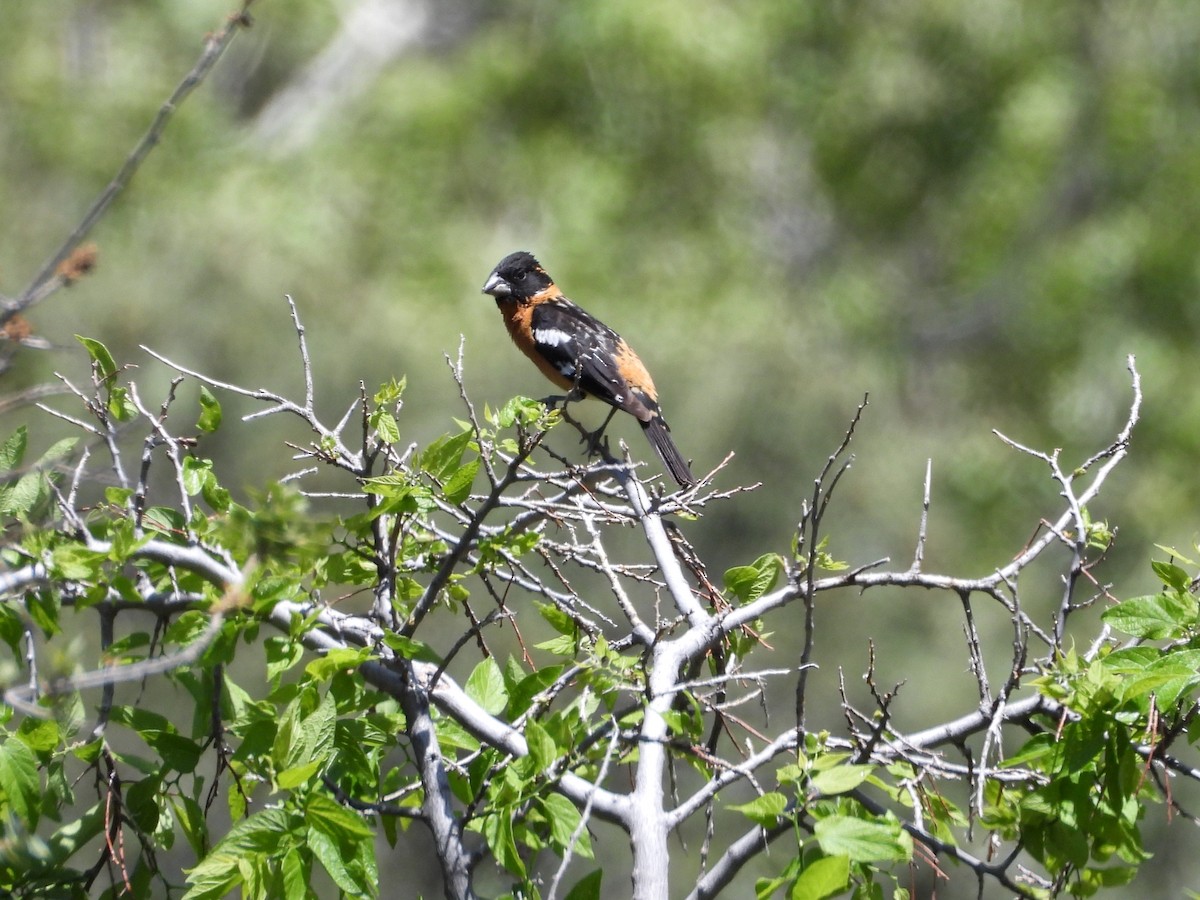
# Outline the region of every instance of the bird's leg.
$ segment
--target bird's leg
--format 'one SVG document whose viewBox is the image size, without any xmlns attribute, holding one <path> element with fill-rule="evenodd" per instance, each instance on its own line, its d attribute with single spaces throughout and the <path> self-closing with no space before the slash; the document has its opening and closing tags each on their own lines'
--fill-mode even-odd
<svg viewBox="0 0 1200 900">
<path fill-rule="evenodd" d="M 589 457 L 599 453 L 601 445 L 601 440 L 607 427 L 616 413 L 618 408 L 614 406 L 611 408 L 609 413 L 605 420 L 599 428 L 592 432 L 588 433 L 584 441 L 587 445 L 587 454 Z M 607 447 L 605 444 L 605 449 L 607 453 Z"/>
<path fill-rule="evenodd" d="M 560 404 L 565 408 L 568 403 L 580 401 L 585 398 L 585 394 L 578 386 L 574 386 L 567 394 L 550 395 L 541 399 L 540 402 L 547 407 L 547 411 L 552 411 L 557 408 Z"/>
<path fill-rule="evenodd" d="M 601 426 L 593 432 L 586 431 L 580 423 L 570 418 L 566 409 L 568 404 L 586 399 L 587 395 L 580 385 L 583 372 L 583 366 L 577 363 L 575 367 L 576 375 L 573 385 L 566 395 L 551 395 L 541 401 L 550 410 L 554 410 L 558 404 L 562 404 L 564 417 L 578 428 L 584 434 L 580 441 L 586 444 L 588 457 L 599 454 L 604 432 L 617 410 L 617 406 L 612 407 L 607 417 Z M 607 456 L 607 446 L 604 446 L 605 454 Z"/>
</svg>

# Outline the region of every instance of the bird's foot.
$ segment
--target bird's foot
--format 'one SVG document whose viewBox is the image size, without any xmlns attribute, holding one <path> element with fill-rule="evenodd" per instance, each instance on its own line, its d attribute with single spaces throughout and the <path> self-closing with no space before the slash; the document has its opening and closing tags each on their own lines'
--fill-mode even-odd
<svg viewBox="0 0 1200 900">
<path fill-rule="evenodd" d="M 607 457 L 611 455 L 608 441 L 603 427 L 592 432 L 586 432 L 581 439 L 581 443 L 586 445 L 586 454 L 589 458 L 593 456 L 600 455 Z"/>
<path fill-rule="evenodd" d="M 546 407 L 548 411 L 553 411 L 558 408 L 560 404 L 564 408 L 570 403 L 584 399 L 584 393 L 577 389 L 573 389 L 566 394 L 550 395 L 541 399 L 540 402 Z"/>
</svg>

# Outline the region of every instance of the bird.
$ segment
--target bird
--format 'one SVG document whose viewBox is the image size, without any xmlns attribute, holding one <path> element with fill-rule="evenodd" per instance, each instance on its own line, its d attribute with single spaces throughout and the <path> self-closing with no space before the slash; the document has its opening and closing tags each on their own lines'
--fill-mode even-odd
<svg viewBox="0 0 1200 900">
<path fill-rule="evenodd" d="M 533 254 L 519 250 L 503 258 L 490 273 L 481 291 L 494 297 L 513 342 L 551 382 L 568 392 L 568 396 L 591 396 L 613 407 L 596 436 L 602 433 L 618 409 L 634 416 L 667 470 L 681 487 L 690 488 L 698 482 L 674 441 L 660 409 L 657 392 L 650 375 L 640 358 L 621 336 L 565 296 Z"/>
</svg>

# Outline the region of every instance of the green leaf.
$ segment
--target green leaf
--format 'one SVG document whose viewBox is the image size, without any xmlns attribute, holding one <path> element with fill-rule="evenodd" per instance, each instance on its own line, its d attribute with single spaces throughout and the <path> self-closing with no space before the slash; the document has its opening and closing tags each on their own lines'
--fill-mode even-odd
<svg viewBox="0 0 1200 900">
<path fill-rule="evenodd" d="M 33 467 L 15 480 L 0 485 L 0 515 L 23 517 L 30 515 L 48 496 L 48 472 L 54 463 L 66 456 L 77 443 L 75 437 L 58 441 L 47 450 Z M 0 449 L 0 472 L 11 471 L 20 466 L 27 450 L 27 429 L 21 425 Z"/>
<path fill-rule="evenodd" d="M 1089 890 L 1122 886 L 1130 883 L 1139 872 L 1139 868 L 1135 866 L 1120 866 L 1104 868 L 1090 868 L 1080 872 L 1080 880 Z M 1195 897 L 1200 896 L 1190 891 L 1187 896 Z M 1077 896 L 1087 896 L 1087 893 L 1080 892 Z"/>
<path fill-rule="evenodd" d="M 168 536 L 174 536 L 184 532 L 186 523 L 182 515 L 175 510 L 168 507 L 150 507 L 145 512 L 143 519 L 144 526 L 149 530 L 158 532 Z"/>
<path fill-rule="evenodd" d="M 264 639 L 262 643 L 266 656 L 267 667 L 266 672 L 268 680 L 274 682 L 285 672 L 289 670 L 302 659 L 304 651 L 302 645 L 288 638 L 280 636 L 271 636 Z"/>
<path fill-rule="evenodd" d="M 387 514 L 411 514 L 420 512 L 424 508 L 429 508 L 432 504 L 429 489 L 411 483 L 407 475 L 397 474 L 365 479 L 363 483 L 363 491 L 381 496 L 382 500 L 372 512 L 372 518 Z"/>
<path fill-rule="evenodd" d="M 145 735 L 148 743 L 161 757 L 165 768 L 184 773 L 194 772 L 204 749 L 184 735 L 167 732 L 162 732 L 157 734 Z"/>
<path fill-rule="evenodd" d="M 1139 674 L 1161 659 L 1161 654 L 1155 647 L 1147 645 L 1134 647 L 1128 647 L 1114 651 L 1103 659 L 1103 664 L 1111 672 L 1122 674 Z"/>
<path fill-rule="evenodd" d="M 1186 592 L 1189 588 L 1191 579 L 1187 572 L 1176 564 L 1164 561 L 1151 561 L 1151 567 L 1155 574 L 1165 586 L 1179 592 Z"/>
<path fill-rule="evenodd" d="M 390 411 L 378 408 L 372 411 L 370 418 L 370 424 L 379 439 L 386 444 L 391 445 L 398 443 L 401 437 L 397 421 Z"/>
<path fill-rule="evenodd" d="M 76 334 L 76 338 L 85 348 L 108 391 L 107 409 L 110 415 L 119 422 L 130 421 L 138 414 L 132 402 L 127 389 L 112 384 L 119 370 L 111 354 L 102 342 Z"/>
<path fill-rule="evenodd" d="M 565 896 L 564 900 L 600 900 L 603 873 L 603 869 L 596 869 L 587 874 L 577 882 Z"/>
<path fill-rule="evenodd" d="M 724 581 L 726 589 L 731 592 L 744 604 L 757 599 L 771 589 L 777 581 L 784 568 L 783 558 L 776 554 L 772 553 L 761 556 L 750 565 L 734 567 L 725 572 Z"/>
<path fill-rule="evenodd" d="M 0 485 L 0 515 L 19 517 L 28 516 L 40 503 L 45 494 L 46 482 L 42 472 L 35 470 L 26 473 L 14 482 Z"/>
<path fill-rule="evenodd" d="M 102 832 L 110 812 L 103 804 L 96 804 L 77 819 L 66 824 L 55 832 L 48 842 L 52 859 L 63 866 L 72 855 L 87 845 Z"/>
<path fill-rule="evenodd" d="M 384 644 L 391 649 L 406 659 L 430 662 L 441 665 L 442 659 L 427 643 L 390 632 L 384 635 Z"/>
<path fill-rule="evenodd" d="M 189 496 L 195 496 L 201 492 L 208 480 L 212 479 L 212 461 L 189 456 L 183 460 L 182 469 L 183 473 L 182 480 L 184 488 Z"/>
<path fill-rule="evenodd" d="M 577 642 L 574 638 L 566 636 L 560 636 L 560 637 L 536 643 L 535 648 L 542 650 L 554 656 L 563 657 L 572 657 L 577 649 Z"/>
<path fill-rule="evenodd" d="M 532 426 L 539 423 L 547 427 L 556 423 L 559 419 L 557 412 L 548 414 L 545 406 L 539 401 L 527 397 L 519 396 L 510 399 L 496 412 L 492 419 L 497 426 L 503 428 L 510 428 L 517 424 Z"/>
<path fill-rule="evenodd" d="M 508 689 L 509 698 L 508 713 L 510 717 L 516 717 L 528 711 L 534 698 L 557 679 L 562 672 L 564 667 L 560 665 L 547 665 L 536 671 L 522 678 L 514 684 L 511 675 L 505 681 L 511 685 Z"/>
<path fill-rule="evenodd" d="M 232 499 L 229 491 L 220 485 L 215 476 L 205 480 L 201 493 L 206 503 L 215 511 L 219 513 L 227 513 L 231 506 Z"/>
<path fill-rule="evenodd" d="M 22 425 L 0 446 L 0 472 L 5 472 L 16 468 L 21 465 L 27 446 L 28 431 L 26 426 Z"/>
<path fill-rule="evenodd" d="M 1171 639 L 1179 636 L 1189 627 L 1194 625 L 1197 617 L 1197 601 L 1190 595 L 1161 593 L 1156 595 L 1144 596 L 1124 601 L 1105 611 L 1101 618 L 1108 624 L 1131 636 L 1150 640 Z"/>
<path fill-rule="evenodd" d="M 554 847 L 562 853 L 571 847 L 571 840 L 575 840 L 573 851 L 576 855 L 589 859 L 594 858 L 587 829 L 579 827 L 582 820 L 580 812 L 570 800 L 558 793 L 552 793 L 540 798 L 541 809 L 550 827 L 550 834 Z"/>
<path fill-rule="evenodd" d="M 360 817 L 322 794 L 312 794 L 304 810 L 309 827 L 307 831 L 308 846 L 336 884 L 351 896 L 375 896 L 378 879 L 374 854 L 374 832 Z"/>
<path fill-rule="evenodd" d="M 0 604 L 0 638 L 14 653 L 18 652 L 19 643 L 23 639 L 26 624 L 22 617 L 15 612 L 9 604 Z"/>
<path fill-rule="evenodd" d="M 493 715 L 498 715 L 506 708 L 508 698 L 501 670 L 493 658 L 489 657 L 481 661 L 472 672 L 464 686 L 467 695 L 477 702 L 485 710 Z"/>
<path fill-rule="evenodd" d="M 61 738 L 61 732 L 58 722 L 52 719 L 42 719 L 27 717 L 22 722 L 17 732 L 17 737 L 35 753 L 48 753 L 56 748 Z"/>
<path fill-rule="evenodd" d="M 473 433 L 467 429 L 455 435 L 446 435 L 433 442 L 420 454 L 420 465 L 421 469 L 440 479 L 448 478 L 461 464 L 462 458 L 473 438 Z"/>
<path fill-rule="evenodd" d="M 214 850 L 202 859 L 197 866 L 188 871 L 188 882 L 191 886 L 182 900 L 219 900 L 228 896 L 244 880 L 240 870 L 240 863 L 246 858 L 241 854 Z"/>
<path fill-rule="evenodd" d="M 373 561 L 359 553 L 351 551 L 347 551 L 339 553 L 333 553 L 327 557 L 327 574 L 330 581 L 343 584 L 373 584 L 378 574 L 378 569 Z"/>
<path fill-rule="evenodd" d="M 120 386 L 114 386 L 110 389 L 107 407 L 109 414 L 119 422 L 130 422 L 137 416 L 137 410 L 131 399 L 127 388 Z"/>
<path fill-rule="evenodd" d="M 575 638 L 578 632 L 578 627 L 575 621 L 565 612 L 558 607 L 548 603 L 534 602 L 541 617 L 558 632 L 567 637 Z"/>
<path fill-rule="evenodd" d="M 153 734 L 170 732 L 174 727 L 166 717 L 159 713 L 140 707 L 121 705 L 112 708 L 110 718 L 112 722 L 124 725 L 145 736 Z"/>
<path fill-rule="evenodd" d="M 185 900 L 217 900 L 224 897 L 242 881 L 238 861 L 264 855 L 276 855 L 285 846 L 293 824 L 291 815 L 285 810 L 278 808 L 268 808 L 238 821 L 212 851 L 188 872 L 188 882 L 193 886 L 185 896 Z"/>
<path fill-rule="evenodd" d="M 9 738 L 0 747 L 0 790 L 7 801 L 8 813 L 30 829 L 36 828 L 42 788 L 38 775 L 37 760 L 31 749 L 23 742 Z"/>
<path fill-rule="evenodd" d="M 284 889 L 283 900 L 306 900 L 310 896 L 307 877 L 304 863 L 299 853 L 293 848 L 286 853 L 280 863 L 280 873 Z"/>
<path fill-rule="evenodd" d="M 1179 552 L 1175 547 L 1155 543 L 1154 546 L 1158 549 L 1166 553 L 1175 560 L 1189 566 L 1196 567 L 1198 563 Z"/>
<path fill-rule="evenodd" d="M 818 772 L 813 777 L 812 786 L 822 794 L 827 795 L 841 794 L 853 790 L 863 783 L 870 775 L 874 767 L 867 765 L 855 765 L 845 764 L 827 770 Z"/>
<path fill-rule="evenodd" d="M 219 401 L 206 386 L 200 385 L 199 402 L 201 410 L 197 423 L 197 427 L 201 432 L 211 433 L 217 431 L 222 421 L 222 410 Z"/>
<path fill-rule="evenodd" d="M 311 827 L 307 834 L 306 845 L 333 881 L 339 887 L 350 896 L 362 896 L 366 891 L 366 886 L 361 884 L 354 876 L 337 842 L 327 834 Z"/>
<path fill-rule="evenodd" d="M 1086 867 L 1089 856 L 1088 838 L 1076 824 L 1069 824 L 1059 821 L 1054 821 L 1049 824 L 1045 834 L 1045 850 L 1059 861 L 1057 867 L 1064 859 L 1078 869 Z"/>
<path fill-rule="evenodd" d="M 318 772 L 323 765 L 323 761 L 314 761 L 304 764 L 287 768 L 277 774 L 275 778 L 276 785 L 282 790 L 291 790 L 309 782 L 314 774 Z"/>
<path fill-rule="evenodd" d="M 729 808 L 741 813 L 756 823 L 764 827 L 774 826 L 787 809 L 787 799 L 783 794 L 776 792 L 769 792 L 745 804 L 733 805 Z"/>
<path fill-rule="evenodd" d="M 461 504 L 468 498 L 474 481 L 480 467 L 480 460 L 476 458 L 459 467 L 443 484 L 443 492 L 448 502 L 455 504 Z"/>
<path fill-rule="evenodd" d="M 160 816 L 160 791 L 162 783 L 158 777 L 149 777 L 135 782 L 128 786 L 126 793 L 126 806 L 138 828 L 143 832 L 152 832 L 157 826 Z"/>
<path fill-rule="evenodd" d="M 48 488 L 54 464 L 70 453 L 77 442 L 73 437 L 55 442 L 30 469 L 16 478 L 0 484 L 0 515 L 28 517 L 48 499 Z M 21 426 L 0 449 L 0 472 L 12 471 L 20 465 L 26 450 L 26 430 Z"/>
<path fill-rule="evenodd" d="M 51 555 L 53 572 L 67 580 L 86 580 L 97 575 L 103 559 L 98 553 L 78 544 L 65 544 L 54 548 Z"/>
<path fill-rule="evenodd" d="M 816 821 L 814 833 L 823 852 L 829 856 L 846 855 L 852 862 L 906 861 L 912 858 L 912 838 L 895 823 L 880 823 L 843 815 L 835 815 Z"/>
<path fill-rule="evenodd" d="M 840 893 L 848 886 L 850 871 L 850 858 L 844 854 L 817 859 L 808 864 L 792 886 L 789 895 L 790 900 L 822 900 Z"/>
<path fill-rule="evenodd" d="M 378 406 L 393 406 L 399 401 L 406 387 L 406 377 L 402 377 L 400 380 L 392 379 L 382 385 L 373 397 L 374 404 Z"/>
<path fill-rule="evenodd" d="M 67 457 L 79 442 L 78 438 L 64 438 L 51 445 L 42 455 L 38 461 L 38 466 L 44 468 Z"/>
<path fill-rule="evenodd" d="M 1184 650 L 1168 654 L 1140 673 L 1127 679 L 1123 685 L 1121 695 L 1125 700 L 1138 700 L 1152 693 L 1156 694 L 1159 707 L 1168 709 L 1175 706 L 1180 696 L 1200 683 L 1200 650 Z"/>
<path fill-rule="evenodd" d="M 26 604 L 27 612 L 37 626 L 41 628 L 47 636 L 53 636 L 60 631 L 59 615 L 60 609 L 57 597 L 54 593 L 45 592 L 27 595 Z"/>
<path fill-rule="evenodd" d="M 114 359 L 104 344 L 99 341 L 76 334 L 76 339 L 82 344 L 97 367 L 103 379 L 107 380 L 112 378 L 117 374 L 118 369 Z"/>
<path fill-rule="evenodd" d="M 481 825 L 484 836 L 497 862 L 515 876 L 524 877 L 526 869 L 518 852 L 513 827 L 513 818 L 506 809 L 500 809 L 485 817 Z"/>
<path fill-rule="evenodd" d="M 331 694 L 326 693 L 313 711 L 300 719 L 300 697 L 291 703 L 277 735 L 274 755 L 276 760 L 283 760 L 283 769 L 289 769 L 314 762 L 322 766 L 328 759 L 333 750 L 336 733 L 336 704 Z"/>
<path fill-rule="evenodd" d="M 196 801 L 185 795 L 172 794 L 170 800 L 175 819 L 183 832 L 189 846 L 197 857 L 202 857 L 207 850 L 208 842 L 208 831 L 203 812 Z"/>
<path fill-rule="evenodd" d="M 558 755 L 558 749 L 553 739 L 547 730 L 535 720 L 531 720 L 526 723 L 524 732 L 530 756 L 537 770 L 544 770 L 554 763 Z"/>
<path fill-rule="evenodd" d="M 326 681 L 339 672 L 356 668 L 373 656 L 370 648 L 347 648 L 336 648 L 325 655 L 306 664 L 304 671 L 313 678 L 320 681 Z"/>
</svg>

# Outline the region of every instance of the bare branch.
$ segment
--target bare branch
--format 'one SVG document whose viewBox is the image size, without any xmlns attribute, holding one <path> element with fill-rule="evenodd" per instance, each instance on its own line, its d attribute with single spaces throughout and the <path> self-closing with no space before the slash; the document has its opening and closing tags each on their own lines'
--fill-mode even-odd
<svg viewBox="0 0 1200 900">
<path fill-rule="evenodd" d="M 68 282 L 70 278 L 56 270 L 82 242 L 128 183 L 149 154 L 159 142 L 167 125 L 179 106 L 198 85 L 202 83 L 239 31 L 250 26 L 251 20 L 248 10 L 252 0 L 243 0 L 240 10 L 227 18 L 225 28 L 207 37 L 204 49 L 196 63 L 159 109 L 146 132 L 126 159 L 112 180 L 88 210 L 79 224 L 31 281 L 29 286 L 19 298 L 0 312 L 0 324 L 6 322 L 16 313 L 37 302 Z"/>
</svg>

